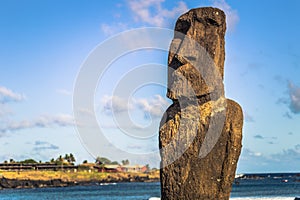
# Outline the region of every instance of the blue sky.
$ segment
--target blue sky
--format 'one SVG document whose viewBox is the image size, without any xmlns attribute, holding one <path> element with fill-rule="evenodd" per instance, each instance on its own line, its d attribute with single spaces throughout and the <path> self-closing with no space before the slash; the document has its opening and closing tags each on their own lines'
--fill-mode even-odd
<svg viewBox="0 0 300 200">
<path fill-rule="evenodd" d="M 77 76 L 84 61 L 95 47 L 115 34 L 134 28 L 147 27 L 156 27 L 173 28 L 176 18 L 188 9 L 204 6 L 213 6 L 222 8 L 226 12 L 228 27 L 226 38 L 225 82 L 226 96 L 239 102 L 243 108 L 245 117 L 243 144 L 243 150 L 239 163 L 238 172 L 263 172 L 300 171 L 300 127 L 299 123 L 300 105 L 300 56 L 299 47 L 300 24 L 298 17 L 300 3 L 296 0 L 270 2 L 254 0 L 250 1 L 216 0 L 195 1 L 147 0 L 87 1 L 66 1 L 2 0 L 0 6 L 0 161 L 12 158 L 19 160 L 31 157 L 37 160 L 48 160 L 59 155 L 72 152 L 80 163 L 83 159 L 94 160 L 82 143 L 74 125 L 72 96 Z M 98 120 L 105 125 L 103 130 L 112 143 L 133 153 L 156 149 L 158 145 L 154 134 L 144 150 L 140 143 L 122 139 L 122 133 L 115 127 L 112 119 L 110 102 L 113 101 L 120 117 L 128 110 L 134 122 L 143 126 L 152 123 L 158 123 L 160 116 L 169 103 L 165 96 L 165 88 L 158 86 L 149 86 L 138 89 L 130 103 L 111 93 L 113 88 L 121 77 L 136 66 L 148 63 L 166 64 L 166 52 L 158 52 L 145 51 L 132 53 L 117 60 L 106 73 L 95 92 L 95 110 Z M 117 161 L 124 159 L 115 152 L 101 154 Z M 150 158 L 130 159 L 132 163 L 149 163 L 154 165 Z M 163 79 L 165 71 L 159 75 Z M 149 77 L 154 75 L 144 74 Z"/>
</svg>

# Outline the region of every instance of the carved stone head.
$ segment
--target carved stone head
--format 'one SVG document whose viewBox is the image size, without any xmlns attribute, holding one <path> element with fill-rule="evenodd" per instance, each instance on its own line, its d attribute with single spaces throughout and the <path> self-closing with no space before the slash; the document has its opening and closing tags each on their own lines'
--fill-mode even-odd
<svg viewBox="0 0 300 200">
<path fill-rule="evenodd" d="M 189 98 L 195 96 L 198 98 L 208 95 L 212 95 L 215 97 L 223 96 L 224 94 L 223 82 L 225 53 L 225 44 L 224 39 L 226 28 L 226 18 L 224 12 L 221 10 L 216 8 L 206 7 L 208 8 L 193 9 L 181 16 L 176 23 L 174 38 L 170 46 L 168 62 L 169 69 L 168 76 L 168 97 L 173 100 L 183 97 Z"/>
</svg>

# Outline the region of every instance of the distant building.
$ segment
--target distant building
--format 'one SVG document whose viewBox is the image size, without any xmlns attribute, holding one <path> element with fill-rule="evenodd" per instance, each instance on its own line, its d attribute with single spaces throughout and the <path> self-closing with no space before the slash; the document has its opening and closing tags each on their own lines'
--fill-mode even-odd
<svg viewBox="0 0 300 200">
<path fill-rule="evenodd" d="M 60 170 L 68 170 L 75 169 L 79 168 L 77 166 L 69 165 L 60 165 L 52 163 L 0 163 L 0 170 L 14 171 L 31 170 L 51 170 L 55 171 Z"/>
<path fill-rule="evenodd" d="M 139 165 L 125 165 L 121 166 L 121 171 L 124 172 L 139 172 L 143 173 L 147 171 L 149 169 L 145 166 Z"/>
<path fill-rule="evenodd" d="M 136 172 L 142 173 L 147 172 L 148 169 L 147 166 L 137 165 L 104 165 L 100 166 L 95 166 L 94 168 L 98 169 L 99 172 L 106 172 L 110 173 L 115 172 L 129 172 L 138 173 Z"/>
<path fill-rule="evenodd" d="M 147 172 L 148 169 L 147 166 L 139 165 L 99 165 L 92 163 L 88 163 L 82 164 L 78 166 L 70 165 L 63 165 L 52 163 L 0 163 L 0 170 L 13 171 L 35 170 L 50 170 L 54 171 L 63 170 L 83 170 L 90 171 L 95 170 L 99 172 L 106 172 L 110 173 L 119 172 L 125 172 L 142 173 Z"/>
<path fill-rule="evenodd" d="M 79 165 L 78 166 L 78 170 L 83 171 L 89 171 L 87 172 L 97 171 L 95 172 L 99 171 L 96 167 L 96 163 L 84 163 Z"/>
<path fill-rule="evenodd" d="M 99 171 L 97 172 L 105 172 L 110 173 L 114 172 L 118 172 L 122 171 L 120 169 L 120 165 L 99 165 L 101 166 L 96 165 L 96 166 L 93 167 Z"/>
</svg>

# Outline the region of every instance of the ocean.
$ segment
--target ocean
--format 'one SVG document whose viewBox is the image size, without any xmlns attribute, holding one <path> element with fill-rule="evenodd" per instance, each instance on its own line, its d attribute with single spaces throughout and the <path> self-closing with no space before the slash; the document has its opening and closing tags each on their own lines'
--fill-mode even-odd
<svg viewBox="0 0 300 200">
<path fill-rule="evenodd" d="M 151 198 L 160 196 L 160 183 L 109 183 L 107 184 L 101 184 L 86 186 L 79 186 L 59 188 L 47 188 L 25 189 L 12 189 L 0 190 L 0 200 L 58 200 L 62 199 L 67 200 L 132 200 L 148 200 Z M 231 195 L 231 200 L 294 200 L 295 196 L 300 196 L 300 174 L 248 174 L 237 180 L 233 187 Z"/>
</svg>

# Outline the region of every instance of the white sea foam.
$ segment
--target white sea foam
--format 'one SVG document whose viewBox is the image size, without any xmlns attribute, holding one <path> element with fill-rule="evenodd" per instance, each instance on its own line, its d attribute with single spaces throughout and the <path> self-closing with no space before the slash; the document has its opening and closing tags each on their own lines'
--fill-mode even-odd
<svg viewBox="0 0 300 200">
<path fill-rule="evenodd" d="M 236 198 L 230 198 L 230 200 L 294 200 L 294 197 L 244 197 L 242 198 L 238 197 Z M 156 197 L 152 197 L 148 200 L 161 200 L 160 198 Z"/>
</svg>

